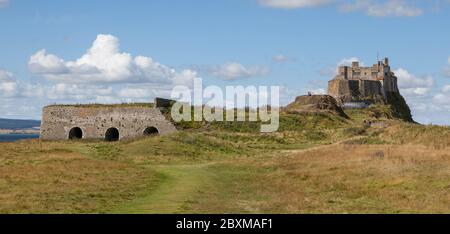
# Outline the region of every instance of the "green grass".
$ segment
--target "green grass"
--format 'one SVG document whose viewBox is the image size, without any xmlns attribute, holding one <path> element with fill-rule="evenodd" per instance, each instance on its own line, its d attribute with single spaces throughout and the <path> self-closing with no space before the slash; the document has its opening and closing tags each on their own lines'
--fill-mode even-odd
<svg viewBox="0 0 450 234">
<path fill-rule="evenodd" d="M 182 213 L 194 199 L 196 194 L 202 191 L 203 187 L 210 181 L 207 171 L 205 170 L 208 166 L 208 164 L 192 164 L 190 165 L 181 165 L 159 166 L 155 169 L 158 174 L 159 184 L 149 191 L 144 191 L 137 196 L 137 198 L 132 201 L 124 203 L 108 212 L 115 213 Z"/>
</svg>

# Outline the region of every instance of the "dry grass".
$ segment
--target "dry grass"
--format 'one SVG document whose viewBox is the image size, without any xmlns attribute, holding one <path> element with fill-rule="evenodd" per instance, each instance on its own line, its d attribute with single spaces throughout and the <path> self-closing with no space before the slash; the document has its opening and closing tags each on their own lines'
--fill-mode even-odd
<svg viewBox="0 0 450 234">
<path fill-rule="evenodd" d="M 212 189 L 205 195 L 206 201 L 195 205 L 190 208 L 196 212 L 210 212 L 288 213 L 450 213 L 450 149 L 437 149 L 415 145 L 340 145 L 324 146 L 319 149 L 281 155 L 273 155 L 266 157 L 262 160 L 243 160 L 222 164 L 221 168 L 228 168 L 227 175 L 235 180 L 222 180 L 221 187 L 227 188 L 220 199 L 216 199 L 220 191 Z"/>
<path fill-rule="evenodd" d="M 157 180 L 153 171 L 122 162 L 92 159 L 78 152 L 71 151 L 70 146 L 66 149 L 59 149 L 65 145 L 57 142 L 45 144 L 42 149 L 38 141 L 25 141 L 18 143 L 1 144 L 0 159 L 0 213 L 97 213 L 106 211 L 118 203 L 133 199 L 137 190 L 148 188 Z"/>
<path fill-rule="evenodd" d="M 365 128 L 360 122 L 321 115 L 287 115 L 282 118 L 280 132 L 272 134 L 261 134 L 252 130 L 236 132 L 223 126 L 210 129 L 191 129 L 167 136 L 112 143 L 83 141 L 73 142 L 40 142 L 36 140 L 13 143 L 0 143 L 0 213 L 95 213 L 110 212 L 133 213 L 351 213 L 450 213 L 450 128 L 407 124 L 392 120 L 387 128 Z"/>
</svg>

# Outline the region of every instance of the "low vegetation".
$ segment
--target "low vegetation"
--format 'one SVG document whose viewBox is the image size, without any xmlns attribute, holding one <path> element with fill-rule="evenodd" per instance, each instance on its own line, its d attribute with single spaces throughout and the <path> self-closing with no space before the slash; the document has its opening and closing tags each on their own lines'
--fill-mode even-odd
<svg viewBox="0 0 450 234">
<path fill-rule="evenodd" d="M 448 194 L 450 186 L 450 127 L 424 126 L 392 119 L 388 116 L 373 113 L 384 113 L 383 107 L 373 109 L 345 111 L 349 119 L 327 113 L 282 113 L 280 120 L 280 131 L 269 134 L 259 134 L 259 123 L 231 123 L 223 122 L 205 123 L 185 122 L 176 126 L 183 130 L 175 134 L 114 143 L 81 141 L 41 142 L 37 140 L 0 144 L 0 213 L 238 213 L 448 213 L 450 209 L 450 198 Z M 367 120 L 383 122 L 379 125 L 367 125 Z"/>
</svg>

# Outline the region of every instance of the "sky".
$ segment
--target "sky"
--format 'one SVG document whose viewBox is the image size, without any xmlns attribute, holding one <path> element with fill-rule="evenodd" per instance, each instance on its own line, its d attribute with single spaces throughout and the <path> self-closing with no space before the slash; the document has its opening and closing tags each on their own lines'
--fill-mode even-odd
<svg viewBox="0 0 450 234">
<path fill-rule="evenodd" d="M 286 104 L 309 91 L 319 94 L 326 93 L 327 81 L 334 77 L 337 65 L 357 60 L 368 66 L 376 63 L 377 58 L 389 57 L 391 66 L 398 77 L 401 94 L 405 97 L 412 110 L 414 119 L 419 122 L 450 125 L 450 0 L 221 0 L 136 0 L 132 1 L 82 0 L 0 0 L 0 118 L 40 119 L 43 105 L 59 103 L 99 103 L 152 102 L 155 96 L 169 97 L 171 89 L 177 85 L 190 85 L 194 78 L 202 78 L 204 85 L 216 85 L 223 87 L 230 85 L 280 85 L 281 104 Z"/>
</svg>

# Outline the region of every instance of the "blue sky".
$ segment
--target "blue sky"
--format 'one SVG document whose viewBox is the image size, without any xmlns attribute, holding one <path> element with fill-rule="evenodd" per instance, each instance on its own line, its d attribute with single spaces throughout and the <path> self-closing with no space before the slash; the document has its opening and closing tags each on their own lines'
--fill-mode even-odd
<svg viewBox="0 0 450 234">
<path fill-rule="evenodd" d="M 377 54 L 390 57 L 391 65 L 399 77 L 401 90 L 413 110 L 414 118 L 423 123 L 450 124 L 450 10 L 450 0 L 409 1 L 405 0 L 234 0 L 198 0 L 194 1 L 180 0 L 125 1 L 87 0 L 68 1 L 44 0 L 0 0 L 0 117 L 13 118 L 40 118 L 42 106 L 54 103 L 78 103 L 151 101 L 154 96 L 167 96 L 171 86 L 185 83 L 195 77 L 201 77 L 206 85 L 281 85 L 282 105 L 311 90 L 320 94 L 326 90 L 327 80 L 332 78 L 337 65 L 356 59 L 368 66 L 376 62 Z"/>
</svg>

